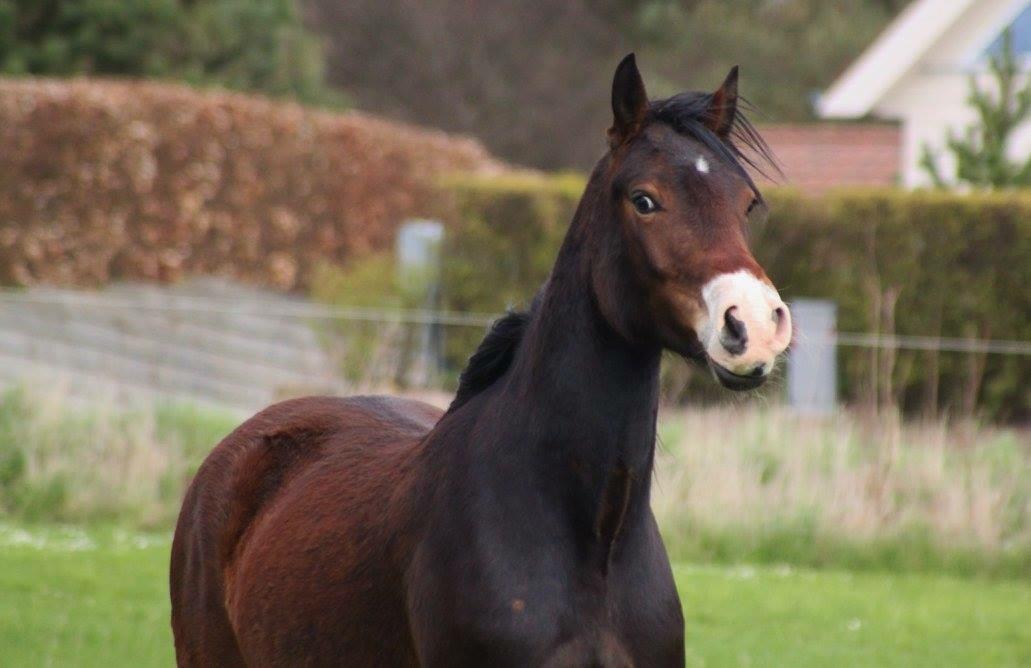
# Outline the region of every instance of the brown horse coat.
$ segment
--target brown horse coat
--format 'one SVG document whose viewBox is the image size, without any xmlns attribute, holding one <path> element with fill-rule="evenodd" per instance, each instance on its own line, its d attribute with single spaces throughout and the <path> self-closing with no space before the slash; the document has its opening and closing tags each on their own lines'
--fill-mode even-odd
<svg viewBox="0 0 1031 668">
<path fill-rule="evenodd" d="M 721 383 L 736 390 L 755 387 L 769 374 L 791 331 L 787 310 L 747 249 L 744 225 L 762 199 L 740 164 L 734 135 L 762 152 L 762 143 L 736 111 L 736 70 L 714 94 L 690 93 L 650 104 L 631 55 L 620 64 L 614 80 L 611 149 L 593 172 L 548 281 L 527 313 L 513 313 L 497 321 L 465 369 L 456 398 L 446 414 L 418 402 L 382 397 L 296 399 L 267 408 L 224 439 L 203 463 L 186 495 L 173 542 L 171 570 L 172 619 L 178 664 L 185 666 L 683 666 L 683 615 L 666 552 L 650 507 L 661 352 L 667 348 L 709 365 Z"/>
</svg>

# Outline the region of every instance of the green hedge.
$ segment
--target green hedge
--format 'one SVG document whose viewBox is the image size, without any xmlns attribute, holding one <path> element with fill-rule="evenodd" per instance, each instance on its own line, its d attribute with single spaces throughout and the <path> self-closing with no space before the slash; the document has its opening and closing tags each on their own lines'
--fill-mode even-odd
<svg viewBox="0 0 1031 668">
<path fill-rule="evenodd" d="M 753 233 L 753 250 L 787 301 L 804 296 L 831 299 L 838 303 L 840 331 L 980 338 L 1031 340 L 1031 192 L 968 194 L 890 190 L 839 191 L 815 199 L 782 188 L 766 193 L 772 209 L 769 224 Z M 444 184 L 449 203 L 443 291 L 446 309 L 489 312 L 526 304 L 546 276 L 584 185 L 581 176 L 562 175 L 554 177 L 516 176 L 497 179 L 453 179 Z M 912 413 L 968 413 L 975 410 L 992 419 L 1021 420 L 1031 416 L 1031 360 L 1027 356 L 897 351 L 842 348 L 839 358 L 841 395 L 849 402 L 895 404 Z M 447 351 L 450 365 L 460 367 L 482 332 L 449 332 Z M 670 387 L 679 394 L 704 387 L 689 376 L 671 381 Z"/>
</svg>

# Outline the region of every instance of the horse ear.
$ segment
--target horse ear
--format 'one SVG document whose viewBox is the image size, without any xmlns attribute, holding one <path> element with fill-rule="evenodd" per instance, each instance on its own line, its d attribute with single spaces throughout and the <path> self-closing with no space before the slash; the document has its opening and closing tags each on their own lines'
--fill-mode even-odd
<svg viewBox="0 0 1031 668">
<path fill-rule="evenodd" d="M 737 114 L 738 86 L 738 66 L 735 65 L 730 71 L 721 86 L 714 92 L 705 116 L 704 122 L 706 126 L 719 137 L 726 138 L 732 129 Z"/>
<path fill-rule="evenodd" d="M 615 148 L 633 136 L 640 128 L 644 121 L 648 108 L 648 100 L 643 81 L 635 62 L 635 55 L 631 53 L 624 57 L 615 71 L 612 88 L 612 106 L 614 118 L 613 125 L 608 131 L 610 147 Z"/>
</svg>

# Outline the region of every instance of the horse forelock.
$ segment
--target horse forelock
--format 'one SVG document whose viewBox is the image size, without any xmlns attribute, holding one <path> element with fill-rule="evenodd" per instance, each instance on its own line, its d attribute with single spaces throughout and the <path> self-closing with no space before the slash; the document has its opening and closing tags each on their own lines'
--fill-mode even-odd
<svg viewBox="0 0 1031 668">
<path fill-rule="evenodd" d="M 751 109 L 751 105 L 743 99 L 739 100 L 728 134 L 722 138 L 713 132 L 706 124 L 713 99 L 713 93 L 686 92 L 650 103 L 649 114 L 652 120 L 665 123 L 681 134 L 688 136 L 702 144 L 717 156 L 730 165 L 744 177 L 754 192 L 759 195 L 758 189 L 746 167 L 767 178 L 782 174 L 772 150 L 749 119 L 743 109 Z"/>
</svg>

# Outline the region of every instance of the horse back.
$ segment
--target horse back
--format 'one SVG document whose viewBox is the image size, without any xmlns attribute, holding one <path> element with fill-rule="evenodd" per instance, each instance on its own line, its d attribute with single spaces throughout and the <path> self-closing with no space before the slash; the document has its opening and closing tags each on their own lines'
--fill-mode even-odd
<svg viewBox="0 0 1031 668">
<path fill-rule="evenodd" d="M 421 440 L 439 418 L 440 410 L 420 402 L 388 397 L 312 397 L 281 402 L 262 411 L 237 428 L 215 447 L 198 471 L 184 499 L 173 542 L 170 581 L 173 629 L 179 665 L 243 665 L 246 654 L 241 648 L 233 611 L 234 585 L 241 567 L 246 565 L 249 538 L 283 499 L 293 497 L 292 506 L 311 505 L 299 511 L 312 523 L 332 521 L 349 506 L 340 496 L 350 497 L 351 505 L 382 509 L 392 488 L 402 487 L 405 464 Z M 312 531 L 314 526 L 299 528 L 294 520 L 287 525 L 271 527 L 278 540 L 291 541 L 290 530 Z M 379 468 L 381 484 L 377 489 L 362 488 L 361 481 L 370 479 L 359 472 Z"/>
</svg>

